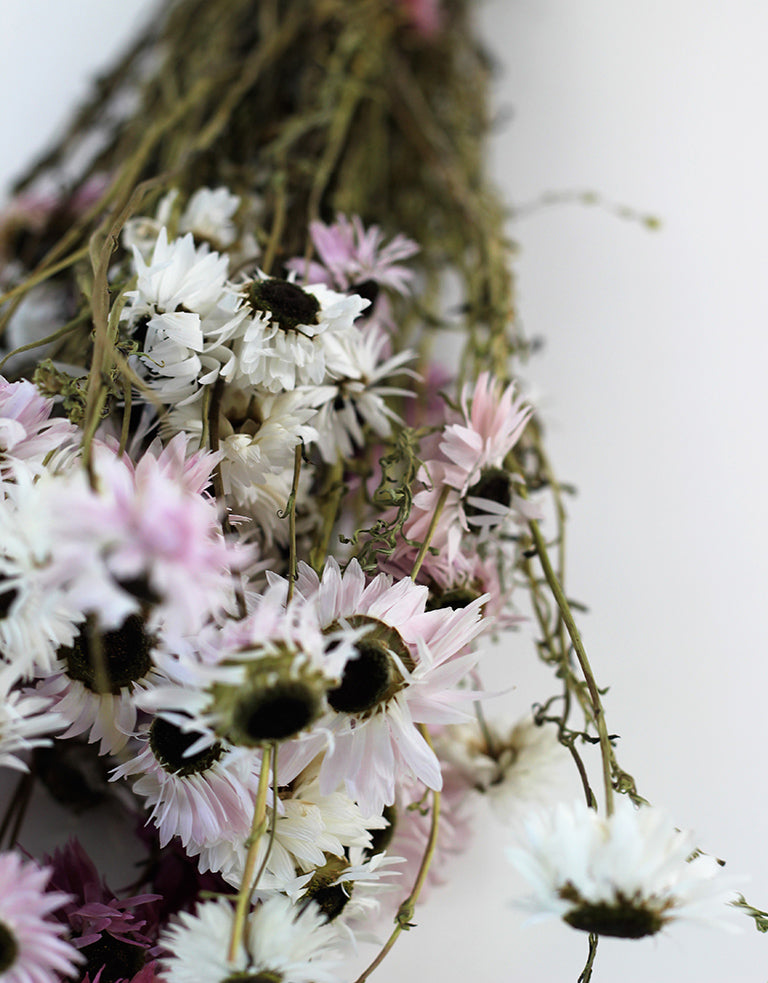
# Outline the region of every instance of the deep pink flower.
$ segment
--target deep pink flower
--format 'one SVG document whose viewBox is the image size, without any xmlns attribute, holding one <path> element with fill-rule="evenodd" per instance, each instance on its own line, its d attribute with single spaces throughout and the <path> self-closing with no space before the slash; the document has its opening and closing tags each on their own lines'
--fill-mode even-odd
<svg viewBox="0 0 768 983">
<path fill-rule="evenodd" d="M 146 968 L 147 957 L 157 955 L 155 945 L 159 928 L 154 915 L 153 903 L 161 899 L 156 894 L 144 894 L 118 899 L 100 876 L 95 866 L 79 842 L 74 838 L 47 860 L 52 866 L 51 885 L 67 890 L 71 898 L 57 913 L 58 919 L 68 925 L 72 944 L 86 960 L 85 973 L 89 979 L 109 983 L 124 979 L 133 979 Z"/>
</svg>

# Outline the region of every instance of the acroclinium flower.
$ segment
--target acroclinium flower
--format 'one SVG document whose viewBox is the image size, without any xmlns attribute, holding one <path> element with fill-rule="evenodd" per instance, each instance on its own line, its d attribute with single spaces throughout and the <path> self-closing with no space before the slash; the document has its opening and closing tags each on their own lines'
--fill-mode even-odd
<svg viewBox="0 0 768 983">
<path fill-rule="evenodd" d="M 51 872 L 46 868 L 39 868 L 33 863 L 24 863 L 14 852 L 0 853 L 0 978 L 3 983 L 57 983 L 63 977 L 71 977 L 82 958 L 75 949 L 60 936 L 66 931 L 64 926 L 47 917 L 69 900 L 69 895 L 45 890 Z"/>
<path fill-rule="evenodd" d="M 415 725 L 454 722 L 467 716 L 460 706 L 467 701 L 467 693 L 456 686 L 477 661 L 465 651 L 481 630 L 480 611 L 485 596 L 460 610 L 424 611 L 429 589 L 406 578 L 396 582 L 382 573 L 368 584 L 359 563 L 354 559 L 342 574 L 336 561 L 330 557 L 320 578 L 305 564 L 299 564 L 298 593 L 318 603 L 322 626 L 328 633 L 350 628 L 359 633 L 351 657 L 345 662 L 340 684 L 329 692 L 328 699 L 332 712 L 323 722 L 333 739 L 326 751 L 320 770 L 320 788 L 324 792 L 336 789 L 342 782 L 365 814 L 377 814 L 395 799 L 395 775 L 402 771 L 417 777 L 433 790 L 441 787 L 440 763 Z M 327 735 L 318 729 L 287 748 L 282 758 L 283 776 L 288 779 L 297 773 L 327 744 Z"/>
<path fill-rule="evenodd" d="M 187 750 L 192 755 L 206 743 L 220 738 L 238 747 L 259 747 L 293 737 L 312 725 L 327 709 L 326 693 L 338 682 L 356 636 L 354 632 L 341 632 L 330 636 L 322 632 L 315 604 L 298 597 L 286 604 L 286 583 L 279 579 L 257 598 L 253 612 L 239 622 L 229 621 L 221 631 L 212 631 L 201 635 L 201 655 L 181 656 L 176 667 L 167 659 L 162 666 L 183 685 L 160 687 L 147 699 L 146 706 L 167 716 L 182 713 L 195 720 L 194 726 L 207 734 Z"/>
<path fill-rule="evenodd" d="M 238 357 L 238 373 L 236 380 L 242 387 L 255 386 L 274 392 L 292 390 L 300 385 L 317 385 L 325 379 L 327 362 L 327 337 L 352 331 L 354 321 L 368 305 L 368 301 L 357 295 L 340 294 L 321 284 L 300 286 L 293 282 L 279 278 L 263 277 L 244 284 L 243 291 L 250 317 L 244 324 L 235 350 Z"/>
<path fill-rule="evenodd" d="M 414 274 L 408 267 L 400 265 L 400 261 L 411 258 L 419 251 L 418 245 L 403 235 L 397 235 L 386 243 L 380 228 L 375 225 L 365 228 L 359 216 L 348 217 L 338 213 L 335 223 L 330 226 L 316 220 L 310 224 L 310 236 L 321 262 L 308 262 L 302 257 L 289 260 L 285 266 L 300 277 L 346 291 L 354 291 L 356 287 L 369 282 L 381 285 L 404 296 L 410 292 Z"/>
<path fill-rule="evenodd" d="M 557 740 L 557 728 L 550 724 L 538 725 L 530 714 L 511 726 L 503 727 L 486 722 L 482 728 L 474 721 L 449 726 L 433 736 L 436 753 L 460 773 L 467 785 L 486 795 L 497 817 L 504 822 L 517 822 L 535 803 L 543 801 L 548 789 L 554 786 L 558 766 L 565 761 L 567 753 Z"/>
<path fill-rule="evenodd" d="M 531 885 L 534 894 L 522 905 L 540 918 L 557 916 L 574 928 L 599 935 L 638 939 L 657 933 L 673 922 L 683 920 L 725 925 L 726 904 L 732 895 L 716 876 L 719 868 L 715 859 L 700 854 L 691 860 L 695 848 L 690 834 L 677 831 L 664 814 L 649 806 L 636 810 L 628 799 L 619 799 L 613 814 L 606 819 L 580 802 L 570 807 L 561 804 L 551 812 L 534 814 L 525 823 L 527 845 L 509 851 L 510 859 Z"/>
<path fill-rule="evenodd" d="M 162 959 L 166 983 L 304 983 L 334 983 L 338 980 L 336 952 L 337 936 L 317 906 L 296 907 L 285 896 L 275 896 L 254 909 L 247 921 L 245 942 L 232 962 L 227 959 L 227 948 L 234 920 L 234 908 L 226 898 L 200 903 L 195 914 L 181 913 L 159 940 L 169 955 Z"/>
<path fill-rule="evenodd" d="M 192 754 L 187 753 L 200 735 L 195 732 L 184 732 L 175 723 L 157 716 L 137 740 L 135 755 L 124 761 L 112 774 L 111 780 L 129 777 L 134 778 L 133 792 L 144 799 L 150 811 L 149 819 L 157 826 L 160 846 L 164 847 L 176 835 L 189 852 L 229 839 L 245 839 L 249 831 L 258 777 L 258 760 L 252 752 L 231 748 L 215 741 Z"/>
</svg>

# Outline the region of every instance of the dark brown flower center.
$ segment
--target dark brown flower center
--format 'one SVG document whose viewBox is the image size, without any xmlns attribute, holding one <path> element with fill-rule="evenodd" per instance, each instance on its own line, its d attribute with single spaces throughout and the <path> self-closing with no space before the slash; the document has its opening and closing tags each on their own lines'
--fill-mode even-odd
<svg viewBox="0 0 768 983">
<path fill-rule="evenodd" d="M 90 617 L 81 629 L 72 647 L 60 649 L 59 654 L 66 663 L 66 673 L 71 679 L 79 681 L 92 692 L 109 692 L 116 695 L 124 688 L 130 688 L 133 684 L 147 675 L 152 667 L 151 653 L 151 642 L 144 629 L 144 621 L 137 615 L 130 615 L 119 628 L 111 631 L 100 632 Z"/>
<path fill-rule="evenodd" d="M 227 664 L 240 666 L 242 675 L 239 685 L 215 683 L 211 689 L 212 702 L 209 708 L 215 719 L 217 733 L 233 744 L 251 747 L 261 746 L 292 737 L 310 725 L 326 708 L 325 696 L 328 683 L 321 670 L 312 666 L 300 650 L 282 645 L 265 653 L 257 646 L 252 650 L 248 647 L 233 655 Z"/>
<path fill-rule="evenodd" d="M 9 968 L 13 966 L 17 958 L 19 950 L 17 941 L 15 936 L 9 928 L 0 921 L 0 974 L 4 974 Z"/>
<path fill-rule="evenodd" d="M 586 902 L 572 885 L 569 884 L 559 890 L 560 897 L 575 901 L 577 905 L 563 916 L 563 920 L 573 928 L 599 935 L 624 938 L 637 939 L 657 933 L 663 926 L 664 920 L 659 910 L 647 907 L 640 901 L 629 899 L 620 893 L 610 902 Z"/>
<path fill-rule="evenodd" d="M 222 983 L 282 983 L 283 979 L 282 974 L 268 970 L 263 970 L 255 974 L 244 973 L 231 975 L 225 979 Z"/>
<path fill-rule="evenodd" d="M 7 582 L 10 578 L 4 575 L 0 575 L 0 620 L 8 617 L 11 607 L 19 592 L 15 587 L 10 587 L 6 586 Z"/>
<path fill-rule="evenodd" d="M 511 503 L 511 481 L 509 473 L 501 468 L 494 467 L 483 470 L 479 479 L 474 485 L 469 488 L 466 494 L 466 498 L 474 497 L 489 500 L 508 508 Z M 477 506 L 465 502 L 465 513 L 467 517 L 473 517 L 482 514 L 483 510 Z"/>
<path fill-rule="evenodd" d="M 149 733 L 149 743 L 153 753 L 166 772 L 182 777 L 206 771 L 221 758 L 223 751 L 221 744 L 217 742 L 192 755 L 185 755 L 186 750 L 200 737 L 199 733 L 182 731 L 178 726 L 158 716 L 152 723 Z"/>
<path fill-rule="evenodd" d="M 101 969 L 100 982 L 105 983 L 114 983 L 118 980 L 130 980 L 145 964 L 147 950 L 141 946 L 117 939 L 104 932 L 98 940 L 82 948 L 81 951 L 88 961 L 82 975 L 87 972 L 91 981 Z"/>
<path fill-rule="evenodd" d="M 430 590 L 430 594 L 426 606 L 428 610 L 445 609 L 443 608 L 460 609 L 465 608 L 479 597 L 481 593 L 468 586 L 462 586 L 442 590 L 434 586 Z"/>
<path fill-rule="evenodd" d="M 119 581 L 120 587 L 141 603 L 144 608 L 152 607 L 160 603 L 162 598 L 151 584 L 146 576 L 141 576 Z"/>
<path fill-rule="evenodd" d="M 368 279 L 352 285 L 349 289 L 349 294 L 356 294 L 370 301 L 370 305 L 361 313 L 360 318 L 364 319 L 368 318 L 373 311 L 374 306 L 380 292 L 380 287 L 377 281 L 372 279 Z"/>
<path fill-rule="evenodd" d="M 255 281 L 248 287 L 248 299 L 254 310 L 267 311 L 283 330 L 295 330 L 302 325 L 317 325 L 320 305 L 316 297 L 290 281 L 277 278 L 271 278 L 261 281 Z"/>
<path fill-rule="evenodd" d="M 232 716 L 232 727 L 228 737 L 233 743 L 249 746 L 255 746 L 273 741 L 283 740 L 298 733 L 306 727 L 319 715 L 321 708 L 317 693 L 309 686 L 299 680 L 288 680 L 263 690 L 245 691 L 237 699 Z"/>
<path fill-rule="evenodd" d="M 366 634 L 355 643 L 356 656 L 347 661 L 339 686 L 328 691 L 328 701 L 332 708 L 338 712 L 360 715 L 369 715 L 378 707 L 387 703 L 406 683 L 394 658 L 393 653 L 409 672 L 414 668 L 415 664 L 405 643 L 397 630 L 369 616 L 355 615 L 344 620 L 351 628 L 368 628 Z M 339 630 L 341 626 L 335 622 L 326 631 L 330 633 Z"/>
<path fill-rule="evenodd" d="M 329 922 L 339 916 L 350 899 L 355 882 L 349 881 L 335 883 L 348 867 L 348 861 L 344 858 L 326 854 L 326 863 L 315 871 L 302 896 L 302 902 L 315 902 Z"/>
</svg>

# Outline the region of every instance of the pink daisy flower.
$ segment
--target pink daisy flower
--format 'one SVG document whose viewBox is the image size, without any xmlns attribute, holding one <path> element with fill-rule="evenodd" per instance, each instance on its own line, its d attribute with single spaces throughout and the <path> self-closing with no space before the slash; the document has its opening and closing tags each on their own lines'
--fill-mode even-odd
<svg viewBox="0 0 768 983">
<path fill-rule="evenodd" d="M 429 585 L 430 593 L 426 609 L 463 607 L 482 595 L 489 595 L 483 607 L 484 631 L 499 631 L 512 628 L 526 619 L 514 609 L 514 588 L 515 544 L 487 542 L 483 544 L 488 555 L 482 555 L 476 550 L 457 548 L 451 557 L 451 563 L 445 563 L 445 556 L 428 552 L 425 556 L 416 581 Z M 413 568 L 417 553 L 417 547 L 401 541 L 394 553 L 379 565 L 382 569 L 396 577 L 406 576 Z M 463 543 L 465 547 L 477 546 L 476 540 Z"/>
<path fill-rule="evenodd" d="M 471 482 L 482 468 L 492 466 L 501 467 L 508 452 L 515 446 L 532 412 L 531 408 L 525 404 L 521 396 L 515 397 L 515 386 L 512 382 L 502 391 L 499 383 L 487 371 L 478 376 L 473 393 L 467 384 L 462 391 L 460 420 L 446 426 L 441 448 L 447 460 L 460 469 L 464 482 Z M 456 487 L 461 487 L 457 474 Z"/>
<path fill-rule="evenodd" d="M 449 564 L 453 564 L 459 552 L 463 534 L 499 525 L 510 517 L 527 519 L 540 518 L 540 509 L 514 492 L 512 475 L 504 461 L 520 437 L 532 411 L 515 392 L 514 383 L 502 390 L 499 383 L 488 373 L 481 373 L 472 392 L 467 385 L 462 392 L 460 417 L 445 426 L 436 459 L 428 461 L 418 474 L 424 487 L 414 497 L 413 508 L 405 529 L 407 538 L 417 542 L 425 539 L 444 489 L 449 489 L 429 544 L 443 555 Z"/>
<path fill-rule="evenodd" d="M 51 920 L 48 916 L 68 901 L 69 895 L 45 890 L 50 874 L 49 868 L 39 868 L 35 863 L 25 863 L 13 852 L 0 853 L 0 977 L 4 983 L 58 983 L 61 977 L 70 977 L 75 974 L 77 965 L 82 959 L 78 951 L 61 937 L 66 931 L 64 926 Z"/>
<path fill-rule="evenodd" d="M 96 615 L 102 629 L 117 629 L 127 617 L 140 611 L 147 614 L 152 628 L 161 627 L 165 638 L 174 640 L 197 631 L 214 614 L 232 602 L 232 570 L 240 565 L 237 552 L 224 541 L 215 504 L 198 493 L 216 459 L 209 455 L 196 455 L 185 462 L 186 436 L 180 433 L 159 456 L 146 452 L 135 466 L 103 444 L 94 448 L 98 490 L 91 489 L 83 469 L 37 483 L 39 509 L 49 520 L 51 557 L 47 577 L 50 584 L 64 590 L 67 600 L 79 610 Z"/>
<path fill-rule="evenodd" d="M 356 560 L 352 560 L 343 575 L 333 557 L 327 563 L 321 580 L 305 563 L 300 565 L 297 589 L 302 596 L 315 599 L 325 631 L 347 626 L 365 633 L 354 643 L 355 655 L 346 661 L 340 685 L 327 694 L 333 713 L 323 722 L 332 736 L 320 769 L 320 789 L 325 793 L 343 784 L 365 814 L 377 814 L 395 799 L 395 775 L 403 773 L 416 777 L 431 789 L 441 788 L 442 780 L 438 760 L 416 727 L 416 723 L 445 723 L 466 718 L 460 706 L 469 697 L 455 686 L 473 668 L 477 657 L 463 653 L 481 630 L 480 609 L 487 597 L 482 597 L 460 610 L 425 611 L 428 589 L 407 578 L 396 582 L 382 573 L 369 583 Z M 284 752 L 280 763 L 292 778 L 328 743 L 324 732 L 313 732 Z"/>
<path fill-rule="evenodd" d="M 430 40 L 438 34 L 442 27 L 444 14 L 441 0 L 399 0 L 399 5 L 413 28 L 419 34 L 426 40 Z"/>
<path fill-rule="evenodd" d="M 347 292 L 368 281 L 388 288 L 402 295 L 409 294 L 414 273 L 399 262 L 414 256 L 419 250 L 417 244 L 403 235 L 397 235 L 386 244 L 384 235 L 378 226 L 373 225 L 366 229 L 358 215 L 350 219 L 339 213 L 335 223 L 329 226 L 317 220 L 310 224 L 310 235 L 321 262 L 307 262 L 302 258 L 290 259 L 285 266 L 307 282 L 325 284 Z"/>
<path fill-rule="evenodd" d="M 240 621 L 228 620 L 221 629 L 211 626 L 197 637 L 198 650 L 185 649 L 175 659 L 163 659 L 162 666 L 174 683 L 159 687 L 142 702 L 145 708 L 158 712 L 187 731 L 196 730 L 199 739 L 186 752 L 192 754 L 221 738 L 238 747 L 257 747 L 289 738 L 310 726 L 327 710 L 326 692 L 337 685 L 356 636 L 354 632 L 323 633 L 315 603 L 297 595 L 287 604 L 287 582 L 274 576 L 264 593 L 255 597 L 254 610 Z"/>
<path fill-rule="evenodd" d="M 3 483 L 14 480 L 21 468 L 36 477 L 45 470 L 44 462 L 50 453 L 68 447 L 76 447 L 80 432 L 66 419 L 50 419 L 54 405 L 53 401 L 42 396 L 34 384 L 25 380 L 11 383 L 0 375 L 0 479 Z"/>
<path fill-rule="evenodd" d="M 249 832 L 259 772 L 259 759 L 254 753 L 240 749 L 232 749 L 217 741 L 192 754 L 188 753 L 199 735 L 195 732 L 184 732 L 175 723 L 158 716 L 139 738 L 139 751 L 113 771 L 110 779 L 134 778 L 133 791 L 145 800 L 151 811 L 147 822 L 153 822 L 158 831 L 160 847 L 164 847 L 177 835 L 186 850 L 197 853 L 202 848 L 223 840 L 245 839 Z"/>
<path fill-rule="evenodd" d="M 460 772 L 448 762 L 441 761 L 443 780 L 436 850 L 421 897 L 425 901 L 430 888 L 445 883 L 449 878 L 448 867 L 452 858 L 466 851 L 472 841 L 474 817 L 470 799 L 472 786 Z M 431 829 L 431 798 L 426 797 L 423 784 L 406 779 L 397 789 L 397 803 L 393 815 L 392 837 L 388 848 L 390 852 L 405 859 L 407 865 L 403 869 L 403 892 L 394 901 L 400 902 L 413 885 L 425 852 Z M 423 805 L 413 808 L 414 803 Z"/>
</svg>

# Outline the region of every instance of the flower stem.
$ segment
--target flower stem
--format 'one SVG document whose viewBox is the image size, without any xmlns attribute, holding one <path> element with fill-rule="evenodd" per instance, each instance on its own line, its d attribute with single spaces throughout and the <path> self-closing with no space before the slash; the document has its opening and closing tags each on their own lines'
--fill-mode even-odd
<svg viewBox="0 0 768 983">
<path fill-rule="evenodd" d="M 410 894 L 401 904 L 396 915 L 396 925 L 390 936 L 376 957 L 355 981 L 355 983 L 363 983 L 384 960 L 403 931 L 415 927 L 411 921 L 418 898 L 426 880 L 436 849 L 439 826 L 441 795 L 439 790 L 432 790 L 432 812 L 429 836 L 417 876 Z M 418 729 L 431 748 L 432 746 L 428 730 L 424 724 L 419 724 Z"/>
<path fill-rule="evenodd" d="M 592 976 L 592 971 L 597 949 L 599 938 L 598 934 L 590 933 L 589 938 L 589 948 L 587 961 L 579 977 L 577 983 L 590 983 Z"/>
<path fill-rule="evenodd" d="M 427 533 L 417 555 L 411 575 L 411 579 L 415 582 L 417 576 L 430 545 L 440 517 L 451 489 L 449 485 L 444 485 L 442 489 L 428 528 Z"/>
<path fill-rule="evenodd" d="M 300 442 L 295 449 L 293 478 L 291 491 L 286 510 L 288 514 L 289 526 L 289 562 L 287 602 L 291 601 L 293 596 L 295 582 L 297 574 L 296 539 L 296 503 L 301 467 L 303 446 Z"/>
<path fill-rule="evenodd" d="M 278 744 L 275 743 L 272 747 L 272 789 L 273 795 L 272 802 L 271 817 L 269 827 L 270 830 L 269 839 L 265 853 L 254 880 L 254 884 L 258 884 L 266 868 L 273 847 L 276 834 L 278 795 L 277 768 Z"/>
<path fill-rule="evenodd" d="M 589 691 L 593 714 L 599 737 L 602 762 L 606 812 L 609 817 L 613 811 L 613 790 L 611 770 L 612 751 L 601 700 L 596 681 L 570 607 L 560 582 L 551 564 L 544 538 L 536 521 L 531 519 L 529 527 L 546 580 L 552 592 L 573 645 L 580 666 Z"/>
<path fill-rule="evenodd" d="M 235 916 L 227 957 L 229 962 L 235 962 L 238 951 L 243 941 L 252 892 L 258 880 L 254 877 L 259 843 L 266 828 L 266 802 L 269 785 L 270 765 L 273 747 L 268 744 L 264 749 L 254 807 L 254 811 L 250 835 L 247 842 L 248 848 L 240 890 L 237 897 Z"/>
</svg>

